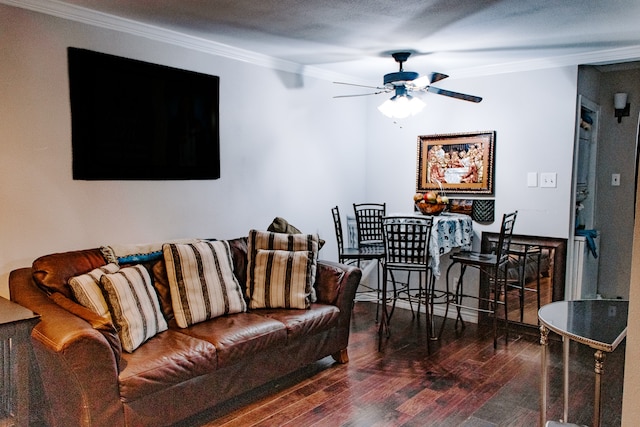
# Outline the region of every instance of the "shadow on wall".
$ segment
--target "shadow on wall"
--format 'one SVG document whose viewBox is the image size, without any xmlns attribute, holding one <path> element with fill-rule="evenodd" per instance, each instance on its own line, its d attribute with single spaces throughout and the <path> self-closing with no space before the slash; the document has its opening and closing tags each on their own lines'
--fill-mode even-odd
<svg viewBox="0 0 640 427">
<path fill-rule="evenodd" d="M 303 66 L 299 68 L 301 68 L 299 72 L 291 72 L 276 70 L 276 74 L 283 84 L 287 89 L 300 89 L 304 87 L 304 79 L 302 71 Z"/>
</svg>

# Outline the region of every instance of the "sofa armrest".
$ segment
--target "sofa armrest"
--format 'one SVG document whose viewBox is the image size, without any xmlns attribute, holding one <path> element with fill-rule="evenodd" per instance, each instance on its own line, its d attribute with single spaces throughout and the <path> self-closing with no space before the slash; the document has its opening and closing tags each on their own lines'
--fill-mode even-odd
<svg viewBox="0 0 640 427">
<path fill-rule="evenodd" d="M 48 297 L 34 282 L 29 268 L 11 271 L 9 282 L 11 299 L 40 315 L 40 323 L 32 330 L 32 342 L 37 365 L 49 412 L 46 417 L 49 424 L 55 426 L 103 426 L 124 425 L 124 413 L 119 393 L 117 362 L 111 345 L 101 333 L 84 320 L 61 307 Z"/>
<path fill-rule="evenodd" d="M 325 260 L 319 260 L 315 285 L 318 298 L 318 302 L 337 306 L 344 313 L 348 313 L 346 318 L 343 316 L 342 322 L 347 321 L 347 326 L 350 319 L 350 315 L 356 291 L 361 279 L 362 271 L 356 267 Z"/>
</svg>

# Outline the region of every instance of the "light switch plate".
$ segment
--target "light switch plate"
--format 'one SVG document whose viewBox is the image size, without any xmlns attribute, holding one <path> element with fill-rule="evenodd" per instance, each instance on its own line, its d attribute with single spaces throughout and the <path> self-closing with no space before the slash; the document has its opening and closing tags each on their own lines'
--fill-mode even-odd
<svg viewBox="0 0 640 427">
<path fill-rule="evenodd" d="M 536 187 L 538 186 L 537 177 L 537 172 L 529 172 L 527 175 L 527 186 L 530 187 Z"/>
<path fill-rule="evenodd" d="M 540 185 L 541 187 L 552 188 L 556 188 L 557 186 L 557 173 L 548 172 L 546 173 L 541 173 L 540 176 Z"/>
</svg>

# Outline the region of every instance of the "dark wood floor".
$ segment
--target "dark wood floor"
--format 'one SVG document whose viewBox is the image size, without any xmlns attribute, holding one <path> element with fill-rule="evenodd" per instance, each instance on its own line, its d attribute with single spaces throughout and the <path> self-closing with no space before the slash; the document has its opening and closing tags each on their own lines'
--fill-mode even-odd
<svg viewBox="0 0 640 427">
<path fill-rule="evenodd" d="M 497 350 L 493 349 L 490 328 L 469 324 L 460 335 L 453 332 L 453 323 L 448 320 L 442 341 L 431 343 L 431 353 L 427 351 L 424 319 L 414 320 L 408 310 L 397 310 L 392 320 L 392 334 L 379 353 L 375 317 L 375 305 L 371 303 L 355 303 L 349 351 L 350 362 L 340 366 L 329 357 L 283 379 L 268 384 L 210 412 L 180 425 L 184 427 L 248 426 L 538 426 L 540 360 L 537 334 L 510 333 L 508 345 L 501 339 Z M 593 351 L 572 342 L 570 422 L 591 425 L 593 393 Z M 620 426 L 624 349 L 624 342 L 615 352 L 606 358 L 603 383 L 603 426 Z M 561 342 L 555 341 L 550 344 L 549 366 L 551 375 L 548 419 L 559 419 L 562 413 L 561 376 Z"/>
</svg>

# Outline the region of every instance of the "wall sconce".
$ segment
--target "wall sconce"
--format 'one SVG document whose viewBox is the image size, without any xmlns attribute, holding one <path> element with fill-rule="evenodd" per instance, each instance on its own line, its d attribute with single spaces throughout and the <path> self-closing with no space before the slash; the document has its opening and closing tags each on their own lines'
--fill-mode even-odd
<svg viewBox="0 0 640 427">
<path fill-rule="evenodd" d="M 622 123 L 621 122 L 622 117 L 630 116 L 630 105 L 627 101 L 628 93 L 614 93 L 614 105 L 615 111 L 614 115 L 618 118 L 618 123 Z"/>
</svg>

